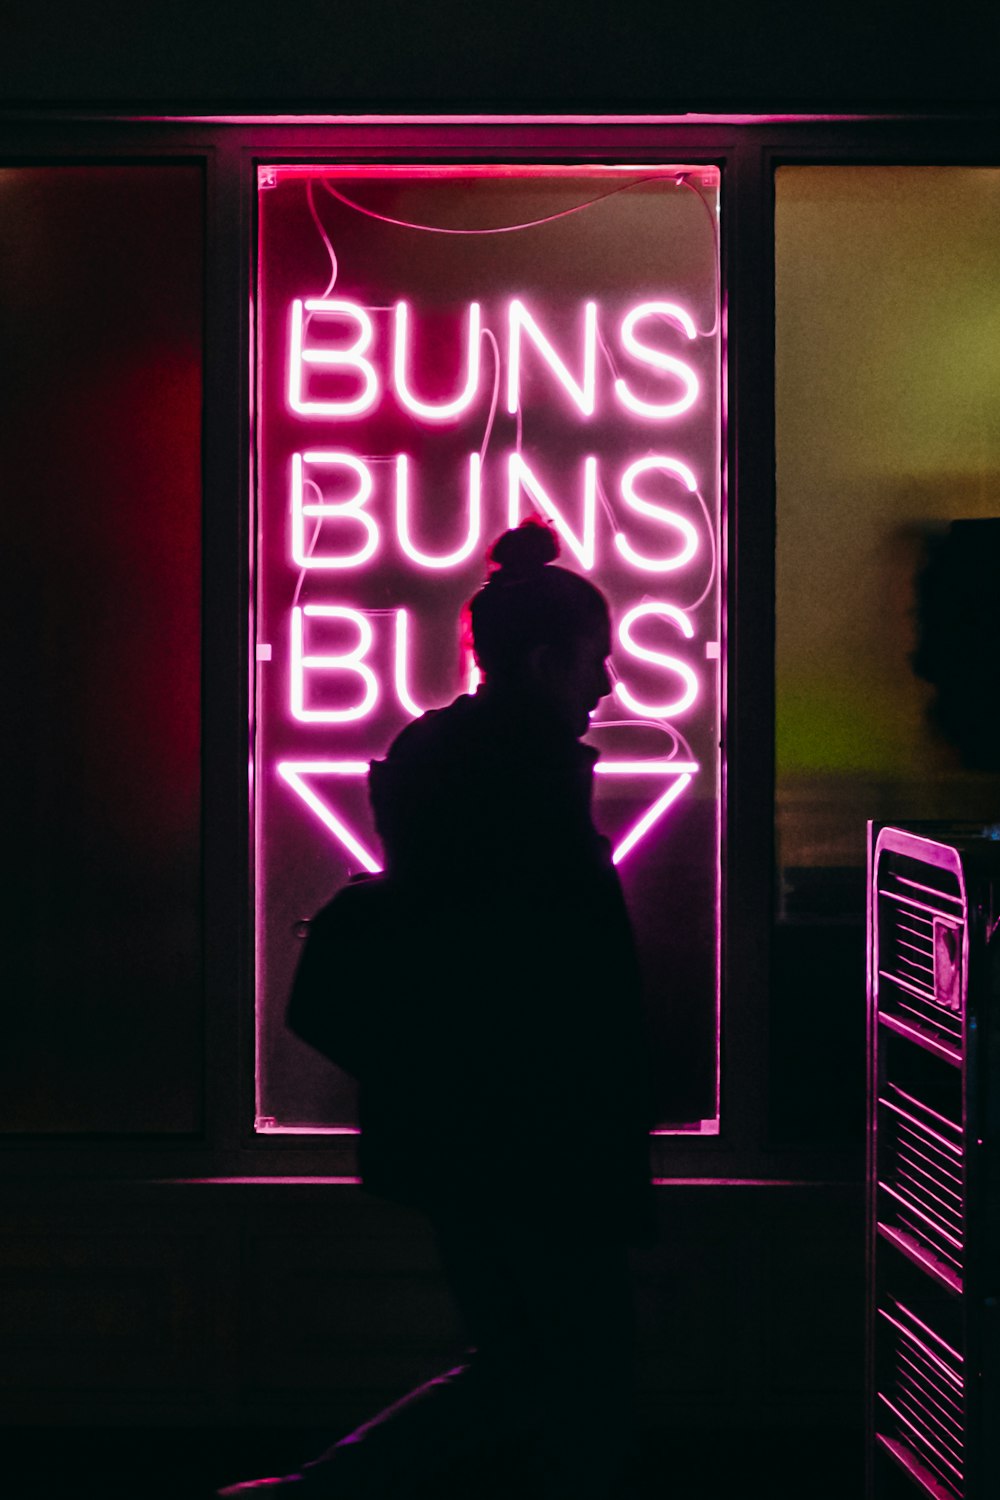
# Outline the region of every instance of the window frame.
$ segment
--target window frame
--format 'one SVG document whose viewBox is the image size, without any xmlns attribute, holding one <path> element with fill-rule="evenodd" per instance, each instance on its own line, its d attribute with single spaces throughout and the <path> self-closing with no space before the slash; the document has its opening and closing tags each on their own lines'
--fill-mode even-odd
<svg viewBox="0 0 1000 1500">
<path fill-rule="evenodd" d="M 252 484 L 252 284 L 257 165 L 273 161 L 404 162 L 408 161 L 645 162 L 679 160 L 718 167 L 722 173 L 721 272 L 725 317 L 724 537 L 726 602 L 723 865 L 721 1134 L 709 1137 L 669 1136 L 654 1141 L 654 1177 L 665 1180 L 845 1180 L 858 1174 L 855 1161 L 842 1151 L 770 1147 L 767 1139 L 768 1029 L 774 845 L 774 185 L 776 168 L 788 165 L 1000 165 L 1000 122 L 983 115 L 704 120 L 597 117 L 585 121 L 448 118 L 386 122 L 332 117 L 307 121 L 101 118 L 22 115 L 0 120 L 0 165 L 201 162 L 206 196 L 203 448 L 203 691 L 202 806 L 205 1057 L 205 1130 L 199 1138 L 2 1141 L 6 1169 L 13 1176 L 65 1171 L 68 1149 L 77 1174 L 146 1177 L 235 1176 L 351 1178 L 355 1147 L 341 1138 L 263 1137 L 254 1134 L 252 829 L 246 778 L 252 680 L 251 624 L 253 530 L 247 500 Z"/>
</svg>

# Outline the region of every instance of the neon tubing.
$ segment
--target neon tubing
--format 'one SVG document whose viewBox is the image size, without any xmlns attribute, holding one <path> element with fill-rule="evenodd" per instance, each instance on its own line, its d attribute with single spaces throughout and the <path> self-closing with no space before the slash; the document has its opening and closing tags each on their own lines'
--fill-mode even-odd
<svg viewBox="0 0 1000 1500">
<path fill-rule="evenodd" d="M 371 321 L 366 311 L 356 303 L 342 299 L 293 299 L 290 311 L 290 350 L 288 400 L 292 410 L 303 416 L 352 416 L 370 410 L 380 396 L 378 379 L 372 363 L 363 357 L 371 344 L 373 332 Z M 303 393 L 303 364 L 356 372 L 361 378 L 362 388 L 354 399 L 310 400 Z M 355 342 L 344 350 L 321 347 L 303 347 L 304 327 L 303 309 L 312 316 L 330 316 L 354 319 L 359 331 Z"/>
<path fill-rule="evenodd" d="M 372 493 L 373 481 L 367 465 L 355 456 L 342 451 L 311 451 L 292 455 L 291 480 L 291 548 L 293 561 L 301 569 L 334 570 L 361 566 L 371 558 L 378 546 L 379 532 L 375 519 L 362 509 Z M 305 517 L 355 520 L 365 529 L 366 539 L 357 551 L 343 556 L 317 555 L 307 549 L 305 541 Z M 345 500 L 304 502 L 303 465 L 344 468 L 356 473 L 359 482 L 356 493 Z"/>
<path fill-rule="evenodd" d="M 371 873 L 379 873 L 382 867 L 341 818 L 313 792 L 303 779 L 304 774 L 336 774 L 352 776 L 365 775 L 369 768 L 367 762 L 334 762 L 330 761 L 298 762 L 278 762 L 277 770 L 285 781 L 305 803 L 321 822 L 349 852 Z"/>
<path fill-rule="evenodd" d="M 618 865 L 680 796 L 693 779 L 693 774 L 687 773 L 682 775 L 667 789 L 635 824 L 613 851 L 612 859 L 613 865 Z"/>
<path fill-rule="evenodd" d="M 378 699 L 379 685 L 374 673 L 362 660 L 371 648 L 373 633 L 370 623 L 360 611 L 343 606 L 323 605 L 294 606 L 291 613 L 291 712 L 294 718 L 302 722 L 325 723 L 341 723 L 362 719 L 368 715 Z M 357 705 L 346 709 L 307 709 L 304 704 L 304 674 L 309 669 L 354 672 L 365 685 L 364 697 Z M 349 619 L 358 629 L 359 643 L 353 650 L 338 654 L 304 654 L 304 618 Z"/>
<path fill-rule="evenodd" d="M 529 492 L 540 510 L 551 518 L 556 528 L 583 568 L 588 571 L 593 569 L 595 562 L 596 528 L 596 458 L 591 456 L 584 458 L 584 496 L 582 533 L 577 537 L 554 502 L 532 472 L 520 453 L 514 452 L 508 458 L 508 526 L 514 529 L 520 522 L 520 492 L 522 487 Z"/>
<path fill-rule="evenodd" d="M 480 370 L 481 314 L 479 302 L 469 303 L 466 354 L 466 381 L 462 393 L 450 402 L 438 403 L 423 402 L 413 395 L 409 387 L 407 373 L 407 352 L 409 307 L 404 300 L 395 304 L 393 367 L 395 389 L 402 405 L 414 415 L 429 421 L 446 421 L 460 414 L 471 404 L 478 389 Z"/>
<path fill-rule="evenodd" d="M 352 778 L 366 776 L 370 769 L 370 761 L 360 760 L 311 760 L 307 761 L 284 761 L 279 763 L 278 769 L 287 768 L 295 773 L 304 772 L 326 775 L 336 775 Z"/>
<path fill-rule="evenodd" d="M 521 301 L 515 298 L 509 305 L 509 348 L 507 394 L 507 409 L 512 415 L 518 411 L 520 404 L 521 332 L 526 333 L 573 402 L 584 416 L 592 416 L 595 407 L 597 324 L 597 308 L 594 302 L 586 302 L 584 312 L 584 349 L 582 382 L 577 381 Z"/>
<path fill-rule="evenodd" d="M 468 528 L 465 541 L 454 551 L 443 556 L 434 557 L 417 549 L 410 536 L 408 512 L 409 504 L 409 469 L 407 455 L 399 454 L 396 460 L 396 514 L 397 532 L 400 548 L 409 559 L 420 567 L 440 570 L 458 566 L 469 557 L 479 542 L 481 521 L 481 461 L 479 453 L 474 452 L 469 455 L 468 508 Z"/>
<path fill-rule="evenodd" d="M 415 702 L 409 691 L 407 681 L 407 671 L 409 616 L 407 609 L 399 608 L 395 613 L 394 685 L 399 703 L 412 717 L 417 718 L 422 716 L 425 711 Z"/>
<path fill-rule="evenodd" d="M 602 760 L 595 765 L 595 773 L 606 775 L 652 775 L 663 776 L 697 772 L 700 768 L 698 763 L 693 761 L 647 760 Z"/>
<path fill-rule="evenodd" d="M 683 394 L 673 402 L 656 403 L 644 401 L 632 393 L 623 379 L 615 379 L 615 392 L 620 402 L 636 415 L 657 419 L 676 417 L 688 410 L 697 399 L 700 387 L 696 374 L 682 361 L 642 342 L 635 334 L 635 326 L 640 320 L 653 316 L 663 317 L 680 329 L 690 341 L 696 337 L 696 328 L 689 314 L 673 302 L 652 301 L 640 304 L 628 313 L 622 323 L 621 335 L 624 348 L 641 362 L 657 370 L 676 376 L 685 388 Z"/>
<path fill-rule="evenodd" d="M 672 621 L 687 639 L 693 638 L 694 629 L 684 612 L 672 605 L 657 601 L 651 601 L 636 606 L 625 614 L 619 625 L 619 638 L 624 649 L 635 658 L 668 668 L 682 678 L 686 685 L 681 697 L 666 704 L 650 705 L 636 698 L 623 683 L 617 682 L 614 687 L 615 696 L 632 712 L 640 716 L 667 719 L 683 712 L 695 702 L 700 686 L 698 678 L 690 666 L 675 657 L 640 645 L 632 639 L 631 627 L 638 619 L 652 615 Z"/>
<path fill-rule="evenodd" d="M 679 460 L 658 455 L 645 458 L 631 464 L 622 476 L 621 487 L 624 499 L 634 510 L 680 532 L 683 539 L 681 550 L 672 557 L 657 559 L 650 558 L 636 551 L 622 532 L 615 533 L 615 544 L 622 556 L 631 564 L 641 570 L 660 574 L 680 569 L 696 555 L 699 547 L 699 533 L 690 520 L 669 508 L 645 499 L 635 492 L 634 480 L 640 473 L 658 471 L 672 475 L 679 479 L 690 494 L 696 491 L 696 480 L 691 470 Z"/>
</svg>

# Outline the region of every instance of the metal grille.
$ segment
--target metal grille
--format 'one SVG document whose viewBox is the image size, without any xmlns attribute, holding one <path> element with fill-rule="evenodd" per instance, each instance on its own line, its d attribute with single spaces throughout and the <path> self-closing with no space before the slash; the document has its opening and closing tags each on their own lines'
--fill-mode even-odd
<svg viewBox="0 0 1000 1500">
<path fill-rule="evenodd" d="M 1000 1439 L 996 1419 L 1000 1364 L 1000 1322 L 996 1317 L 1000 1248 L 1000 1171 L 997 1164 L 995 1103 L 1000 1091 L 1000 826 L 930 823 L 904 828 L 869 824 L 868 965 L 869 1034 L 868 1155 L 868 1500 L 909 1495 L 937 1500 L 995 1500 L 1000 1494 Z"/>
<path fill-rule="evenodd" d="M 963 1357 L 926 1323 L 897 1299 L 890 1298 L 886 1307 L 879 1307 L 878 1316 L 883 1332 L 883 1376 L 877 1398 L 881 1414 L 878 1424 L 878 1441 L 919 1480 L 929 1493 L 959 1499 L 965 1495 L 965 1398 Z"/>
<path fill-rule="evenodd" d="M 877 895 L 878 906 L 876 967 L 880 1021 L 957 1064 L 961 1062 L 964 1013 L 962 975 L 965 903 L 957 873 L 896 853 L 884 856 L 879 864 Z"/>
<path fill-rule="evenodd" d="M 932 1108 L 894 1082 L 888 1081 L 878 1100 L 879 1157 L 880 1163 L 876 1202 L 879 1232 L 953 1291 L 961 1292 L 963 1283 L 965 1239 L 965 1195 L 961 1125 Z"/>
</svg>

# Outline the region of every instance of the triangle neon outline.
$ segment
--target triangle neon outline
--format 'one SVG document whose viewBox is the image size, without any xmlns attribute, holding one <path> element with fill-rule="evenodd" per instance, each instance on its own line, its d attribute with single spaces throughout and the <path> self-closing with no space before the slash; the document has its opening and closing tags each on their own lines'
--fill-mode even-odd
<svg viewBox="0 0 1000 1500">
<path fill-rule="evenodd" d="M 693 780 L 699 768 L 697 762 L 614 760 L 600 760 L 595 767 L 596 773 L 607 775 L 647 776 L 652 775 L 669 776 L 675 778 L 672 784 L 648 807 L 614 848 L 612 854 L 612 862 L 616 867 L 679 798 Z"/>
<path fill-rule="evenodd" d="M 327 829 L 371 874 L 380 873 L 383 867 L 340 817 L 329 808 L 303 780 L 303 773 L 349 776 L 367 776 L 370 763 L 363 761 L 282 761 L 277 764 L 277 770 L 284 780 L 299 796 Z"/>
<path fill-rule="evenodd" d="M 312 760 L 278 762 L 277 769 L 282 778 L 297 794 L 341 845 L 371 873 L 378 873 L 384 868 L 346 824 L 303 780 L 303 774 L 336 775 L 352 777 L 368 776 L 369 761 Z M 644 761 L 607 759 L 599 761 L 595 769 L 598 774 L 640 776 L 656 775 L 674 778 L 672 784 L 647 808 L 613 849 L 612 862 L 617 866 L 674 804 L 692 782 L 699 767 L 696 762 Z"/>
</svg>

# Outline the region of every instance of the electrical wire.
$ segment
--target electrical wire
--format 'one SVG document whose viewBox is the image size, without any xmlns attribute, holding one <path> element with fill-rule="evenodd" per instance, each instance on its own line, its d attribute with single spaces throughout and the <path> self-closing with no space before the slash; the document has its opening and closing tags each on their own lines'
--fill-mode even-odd
<svg viewBox="0 0 1000 1500">
<path fill-rule="evenodd" d="M 307 184 L 307 201 L 310 214 L 330 258 L 331 266 L 330 278 L 325 289 L 321 294 L 321 299 L 327 298 L 333 289 L 339 272 L 339 266 L 338 259 L 331 240 L 324 228 L 317 211 L 313 192 L 313 183 L 311 179 Z"/>
<path fill-rule="evenodd" d="M 683 181 L 683 175 L 677 178 L 663 177 L 657 174 L 636 179 L 619 185 L 582 203 L 541 218 L 517 224 L 478 229 L 457 229 L 430 225 L 396 218 L 366 207 L 349 198 L 323 178 L 321 185 L 328 194 L 359 213 L 393 226 L 423 232 L 454 236 L 483 236 L 516 232 L 543 226 L 582 211 L 620 193 L 648 182 L 671 182 L 675 185 L 690 186 Z"/>
</svg>

